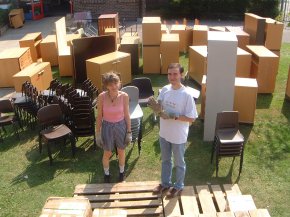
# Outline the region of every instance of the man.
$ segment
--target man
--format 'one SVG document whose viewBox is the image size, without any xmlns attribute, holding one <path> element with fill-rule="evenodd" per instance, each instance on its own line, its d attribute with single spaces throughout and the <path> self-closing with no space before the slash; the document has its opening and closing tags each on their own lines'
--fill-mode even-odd
<svg viewBox="0 0 290 217">
<path fill-rule="evenodd" d="M 196 107 L 193 99 L 188 90 L 181 82 L 182 78 L 183 68 L 179 63 L 173 63 L 168 66 L 168 79 L 170 84 L 163 87 L 158 98 L 158 104 L 161 105 L 161 109 L 159 113 L 160 117 L 160 126 L 159 139 L 161 151 L 162 166 L 161 179 L 161 184 L 154 189 L 154 192 L 162 192 L 169 189 L 166 196 L 170 198 L 174 197 L 180 194 L 184 186 L 184 182 L 186 167 L 184 157 L 189 128 L 189 124 L 193 122 L 197 117 Z M 176 168 L 176 182 L 172 185 L 171 179 L 172 173 L 172 152 L 174 159 L 174 164 Z"/>
</svg>

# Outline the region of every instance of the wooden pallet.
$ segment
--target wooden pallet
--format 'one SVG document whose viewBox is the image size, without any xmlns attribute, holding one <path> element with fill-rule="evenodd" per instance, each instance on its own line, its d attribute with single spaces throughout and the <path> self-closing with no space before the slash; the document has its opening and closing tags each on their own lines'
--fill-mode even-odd
<svg viewBox="0 0 290 217">
<path fill-rule="evenodd" d="M 115 214 L 119 210 L 127 212 L 127 216 L 164 216 L 201 217 L 271 217 L 266 209 L 257 209 L 251 195 L 242 195 L 242 194 L 237 184 L 231 185 L 232 184 L 219 185 L 185 186 L 180 196 L 168 200 L 164 195 L 157 195 L 153 194 L 153 188 L 159 184 L 159 182 L 151 181 L 149 182 L 126 182 L 114 184 L 91 184 L 77 185 L 74 193 L 74 197 L 84 198 L 88 198 L 93 209 L 97 209 L 95 213 L 113 213 L 105 216 L 118 216 Z M 102 215 L 94 215 L 94 217 L 100 216 Z"/>
</svg>

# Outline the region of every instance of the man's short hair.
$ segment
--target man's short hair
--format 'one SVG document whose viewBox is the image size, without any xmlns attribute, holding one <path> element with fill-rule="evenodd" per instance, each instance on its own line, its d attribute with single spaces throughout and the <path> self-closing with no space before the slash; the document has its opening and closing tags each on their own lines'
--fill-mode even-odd
<svg viewBox="0 0 290 217">
<path fill-rule="evenodd" d="M 182 73 L 184 72 L 184 68 L 180 65 L 182 64 L 176 63 L 172 63 L 168 65 L 167 71 L 170 69 L 175 69 L 175 68 L 179 69 L 179 72 Z"/>
</svg>

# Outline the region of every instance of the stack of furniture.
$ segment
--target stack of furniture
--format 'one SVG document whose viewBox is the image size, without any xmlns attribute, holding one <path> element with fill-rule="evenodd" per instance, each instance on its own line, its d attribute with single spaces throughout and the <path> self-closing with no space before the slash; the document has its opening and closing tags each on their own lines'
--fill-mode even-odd
<svg viewBox="0 0 290 217">
<path fill-rule="evenodd" d="M 33 33 L 29 33 L 24 36 L 24 37 L 19 40 L 19 46 L 23 48 L 24 47 L 29 47 L 30 49 L 30 51 L 33 62 L 37 62 L 38 59 L 41 58 L 40 46 L 41 40 L 42 42 L 42 37 L 41 32 L 37 32 Z"/>
<path fill-rule="evenodd" d="M 9 13 L 8 18 L 9 16 L 9 22 L 11 27 L 16 28 L 22 27 L 23 26 L 25 21 L 23 9 L 22 8 L 20 9 L 12 9 Z"/>
<path fill-rule="evenodd" d="M 208 43 L 208 26 L 204 25 L 194 25 L 192 35 L 193 36 L 192 39 L 192 45 L 196 46 L 201 45 L 207 45 Z"/>
<path fill-rule="evenodd" d="M 13 87 L 13 75 L 14 75 L 31 64 L 33 63 L 31 56 L 30 48 L 25 47 L 27 48 L 13 48 L 7 49 L 0 53 L 0 87 Z"/>
<path fill-rule="evenodd" d="M 50 62 L 51 66 L 57 66 L 58 64 L 58 53 L 56 41 L 56 35 L 49 35 L 43 39 L 40 44 L 40 48 L 42 56 L 42 61 L 45 62 Z"/>
<path fill-rule="evenodd" d="M 244 31 L 247 32 L 250 36 L 250 44 L 257 45 L 264 45 L 265 35 L 265 31 L 266 19 L 257 15 L 250 13 L 245 13 L 244 22 Z"/>
<path fill-rule="evenodd" d="M 112 71 L 116 72 L 120 74 L 122 84 L 125 85 L 129 83 L 131 83 L 132 78 L 131 75 L 131 56 L 130 54 L 118 51 L 115 51 L 110 53 L 93 58 L 86 60 L 86 62 L 87 78 L 91 80 L 94 85 L 100 90 L 102 90 L 103 89 L 102 84 L 102 75 L 107 72 Z"/>
<path fill-rule="evenodd" d="M 245 50 L 247 45 L 249 45 L 250 41 L 250 35 L 246 32 L 240 28 L 238 27 L 231 27 L 227 26 L 226 29 L 227 31 L 235 33 L 237 37 L 238 41 L 238 47 L 243 49 Z"/>
<path fill-rule="evenodd" d="M 162 34 L 161 45 L 160 44 L 161 60 L 161 74 L 167 74 L 167 69 L 169 64 L 174 63 L 179 63 L 179 35 L 177 34 Z"/>
<path fill-rule="evenodd" d="M 142 48 L 143 54 L 143 73 L 146 74 L 150 73 L 159 74 L 161 66 L 160 55 L 161 32 L 161 21 L 160 17 L 143 17 L 142 26 L 143 50 Z"/>
</svg>

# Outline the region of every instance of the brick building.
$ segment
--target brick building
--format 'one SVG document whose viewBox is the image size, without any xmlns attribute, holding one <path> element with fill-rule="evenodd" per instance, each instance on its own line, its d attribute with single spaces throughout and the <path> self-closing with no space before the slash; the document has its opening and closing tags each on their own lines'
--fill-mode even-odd
<svg viewBox="0 0 290 217">
<path fill-rule="evenodd" d="M 124 18 L 135 19 L 139 17 L 143 17 L 145 15 L 146 5 L 146 0 L 75 0 L 73 1 L 74 7 L 74 12 L 89 11 L 91 11 L 93 18 L 96 18 L 101 14 L 115 13 L 118 12 L 120 18 Z"/>
</svg>

